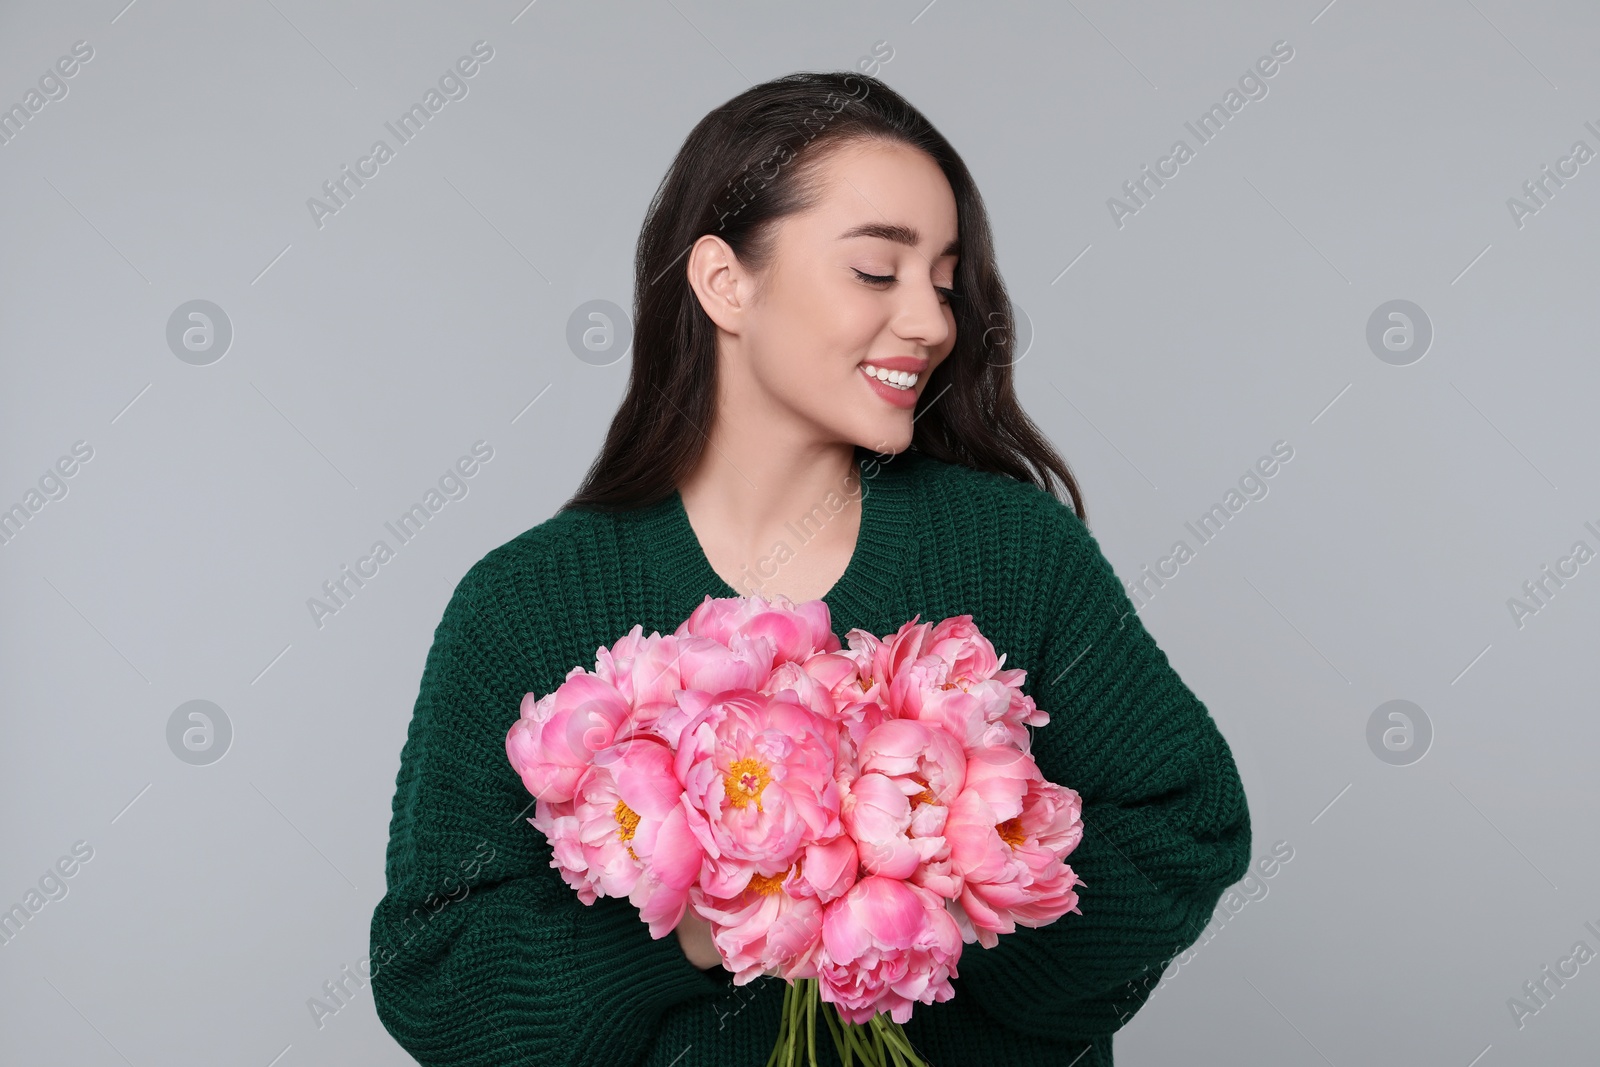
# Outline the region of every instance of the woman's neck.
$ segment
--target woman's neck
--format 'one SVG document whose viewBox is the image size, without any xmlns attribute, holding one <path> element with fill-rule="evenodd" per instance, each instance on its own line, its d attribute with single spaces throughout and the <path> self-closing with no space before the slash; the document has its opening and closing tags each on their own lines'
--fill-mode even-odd
<svg viewBox="0 0 1600 1067">
<path fill-rule="evenodd" d="M 684 509 L 706 556 L 721 578 L 740 593 L 784 594 L 798 600 L 821 597 L 844 572 L 854 552 L 861 521 L 861 484 L 854 446 L 847 443 L 788 448 L 771 440 L 741 443 L 712 436 L 696 470 L 678 486 Z"/>
</svg>

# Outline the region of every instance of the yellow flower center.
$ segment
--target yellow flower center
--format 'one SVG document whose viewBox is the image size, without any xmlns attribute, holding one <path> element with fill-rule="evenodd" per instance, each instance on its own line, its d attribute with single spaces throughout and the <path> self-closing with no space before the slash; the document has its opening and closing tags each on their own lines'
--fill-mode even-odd
<svg viewBox="0 0 1600 1067">
<path fill-rule="evenodd" d="M 762 895 L 771 895 L 783 892 L 782 886 L 784 882 L 790 875 L 791 871 L 798 874 L 804 858 L 803 854 L 796 858 L 795 862 L 786 870 L 775 875 L 769 876 L 757 873 L 752 876 L 748 885 L 749 891 Z"/>
<path fill-rule="evenodd" d="M 761 895 L 772 895 L 782 891 L 782 884 L 787 875 L 787 871 L 772 876 L 768 876 L 759 874 L 753 875 L 749 883 L 749 890 Z"/>
<path fill-rule="evenodd" d="M 750 800 L 755 800 L 758 812 L 764 812 L 761 801 L 761 792 L 771 779 L 770 770 L 765 764 L 754 758 L 746 757 L 733 762 L 725 775 L 724 786 L 726 800 L 735 807 L 743 809 Z"/>
<path fill-rule="evenodd" d="M 618 825 L 618 838 L 625 843 L 631 841 L 637 829 L 640 818 L 639 814 L 630 809 L 623 800 L 619 798 L 614 809 L 614 818 Z M 626 847 L 629 854 L 635 861 L 640 860 L 631 845 L 627 843 Z"/>
<path fill-rule="evenodd" d="M 1019 818 L 1013 818 L 996 825 L 1000 838 L 1010 847 L 1017 848 L 1025 844 L 1026 834 Z"/>
<path fill-rule="evenodd" d="M 640 818 L 639 814 L 630 809 L 623 800 L 619 798 L 614 809 L 614 817 L 619 827 L 619 838 L 623 841 L 629 841 L 635 834 Z"/>
</svg>

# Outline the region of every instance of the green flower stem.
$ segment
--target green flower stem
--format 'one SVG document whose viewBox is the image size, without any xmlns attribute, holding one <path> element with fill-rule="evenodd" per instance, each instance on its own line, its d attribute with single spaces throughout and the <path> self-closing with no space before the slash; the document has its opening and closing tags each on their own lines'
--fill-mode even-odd
<svg viewBox="0 0 1600 1067">
<path fill-rule="evenodd" d="M 851 1030 L 866 1067 L 884 1067 L 884 1062 L 880 1053 L 874 1048 L 867 1031 L 868 1027 L 858 1024 L 846 1024 Z"/>
<path fill-rule="evenodd" d="M 822 1003 L 819 1007 L 824 1020 L 828 1026 L 837 1051 L 844 1067 L 854 1067 L 854 1046 L 852 1042 L 848 1042 L 840 1028 L 840 1022 L 836 1020 L 836 1013 L 830 1004 Z"/>
<path fill-rule="evenodd" d="M 900 1059 L 898 1051 L 895 1047 L 884 1040 L 881 1028 L 878 1024 L 879 1016 L 874 1015 L 868 1024 L 872 1031 L 875 1044 L 883 1051 L 885 1057 L 884 1061 L 887 1067 L 904 1067 Z"/>
<path fill-rule="evenodd" d="M 804 1063 L 810 1067 L 819 1067 L 816 1052 L 816 1015 L 821 1014 L 844 1067 L 856 1067 L 858 1057 L 862 1067 L 927 1067 L 926 1062 L 918 1055 L 901 1025 L 884 1013 L 873 1014 L 864 1025 L 844 1021 L 836 1006 L 822 999 L 819 979 L 800 979 L 787 983 L 776 1045 L 765 1067 L 800 1067 L 800 1047 L 805 1049 Z"/>
<path fill-rule="evenodd" d="M 899 1024 L 882 1016 L 872 1016 L 872 1028 L 882 1040 L 894 1062 L 894 1067 L 926 1067 L 910 1047 L 910 1042 L 899 1028 Z"/>
<path fill-rule="evenodd" d="M 864 1026 L 847 1022 L 841 1017 L 839 1021 L 839 1027 L 843 1036 L 844 1045 L 852 1059 L 858 1055 L 864 1067 L 882 1067 L 875 1054 L 869 1041 L 863 1032 Z M 846 1060 L 846 1066 L 850 1067 L 851 1060 Z"/>
<path fill-rule="evenodd" d="M 816 1029 L 815 1016 L 819 994 L 816 980 L 805 979 L 806 990 L 807 1044 L 809 1067 L 818 1067 L 816 1052 Z"/>
<path fill-rule="evenodd" d="M 901 1025 L 879 1013 L 871 1020 L 880 1030 L 886 1043 L 894 1050 L 898 1052 L 908 1067 L 926 1067 L 926 1065 L 916 1053 L 912 1046 Z"/>
<path fill-rule="evenodd" d="M 797 1053 L 796 1044 L 800 1035 L 800 1021 L 803 993 L 799 984 L 791 983 L 788 993 L 787 1003 L 789 1007 L 789 1017 L 788 1021 L 789 1039 L 785 1067 L 794 1067 L 797 1063 Z"/>
</svg>

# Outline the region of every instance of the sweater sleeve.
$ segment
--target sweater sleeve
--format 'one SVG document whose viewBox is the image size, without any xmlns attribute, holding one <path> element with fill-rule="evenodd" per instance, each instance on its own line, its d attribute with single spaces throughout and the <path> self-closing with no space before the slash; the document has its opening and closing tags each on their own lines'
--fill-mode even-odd
<svg viewBox="0 0 1600 1067">
<path fill-rule="evenodd" d="M 1041 929 L 1019 927 L 988 951 L 970 945 L 961 957 L 962 993 L 976 999 L 993 1019 L 1039 1037 L 1067 1040 L 1110 1035 L 1142 1006 L 1166 962 L 1196 940 L 1224 889 L 1247 874 L 1251 837 L 1245 794 L 1229 747 L 1202 702 L 1182 681 L 1146 628 L 1092 534 L 1073 512 L 1056 502 L 1040 554 L 1045 560 L 1040 648 L 1029 668 L 1026 690 L 1052 719 L 1033 731 L 1033 754 L 1046 778 L 1080 792 L 1085 835 L 1066 860 L 1084 884 L 1078 887 L 1080 915 L 1070 912 Z"/>
<path fill-rule="evenodd" d="M 537 664 L 536 626 L 503 614 L 520 599 L 484 578 L 482 563 L 459 584 L 434 635 L 400 761 L 386 861 L 386 893 L 374 910 L 370 928 L 372 987 L 378 1017 L 396 1041 L 424 1067 L 458 1067 L 510 1063 L 631 1065 L 643 1061 L 659 1015 L 669 1007 L 701 995 L 725 992 L 728 984 L 689 963 L 674 934 L 655 941 L 627 900 L 603 898 L 586 907 L 549 864 L 552 852 L 544 836 L 527 823 L 533 803 L 505 755 L 504 737 L 534 679 L 553 688 L 571 665 Z"/>
</svg>

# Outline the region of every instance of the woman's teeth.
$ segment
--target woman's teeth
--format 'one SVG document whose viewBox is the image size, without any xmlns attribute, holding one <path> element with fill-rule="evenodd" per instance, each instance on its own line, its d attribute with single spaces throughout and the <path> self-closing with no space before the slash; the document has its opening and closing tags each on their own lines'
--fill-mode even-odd
<svg viewBox="0 0 1600 1067">
<path fill-rule="evenodd" d="M 919 378 L 917 373 L 889 370 L 873 366 L 869 364 L 861 364 L 865 373 L 897 389 L 909 389 L 915 386 Z"/>
</svg>

